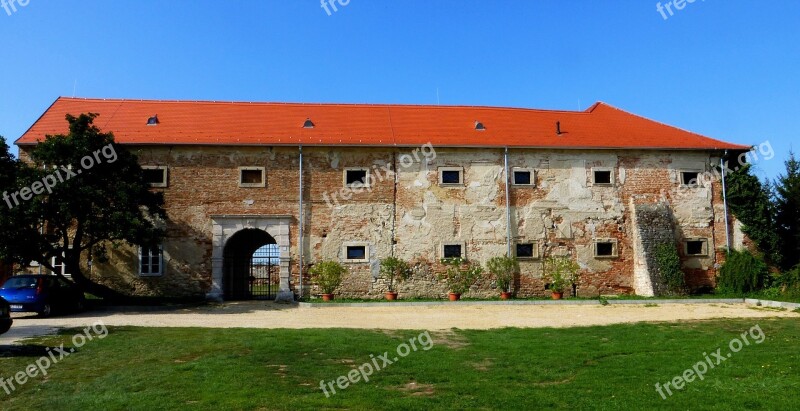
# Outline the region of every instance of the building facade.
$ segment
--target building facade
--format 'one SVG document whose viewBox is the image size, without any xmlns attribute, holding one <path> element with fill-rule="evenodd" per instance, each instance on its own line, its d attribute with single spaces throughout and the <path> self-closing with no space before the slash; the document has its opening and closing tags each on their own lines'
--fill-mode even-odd
<svg viewBox="0 0 800 411">
<path fill-rule="evenodd" d="M 163 191 L 168 218 L 166 237 L 161 247 L 143 250 L 131 246 L 113 249 L 108 263 L 91 266 L 92 278 L 133 295 L 222 299 L 273 298 L 290 299 L 318 294 L 308 275 L 308 266 L 322 260 L 341 261 L 349 270 L 337 294 L 348 297 L 379 298 L 388 288 L 379 275 L 379 259 L 396 255 L 412 264 L 413 276 L 398 286 L 401 297 L 444 297 L 448 291 L 438 276 L 442 271 L 441 258 L 459 256 L 482 263 L 494 256 L 511 254 L 519 258 L 522 270 L 513 287 L 518 296 L 542 296 L 549 293 L 542 269 L 544 256 L 569 255 L 580 264 L 582 275 L 573 292 L 581 296 L 625 294 L 654 295 L 659 286 L 652 269 L 654 247 L 666 241 L 678 247 L 690 289 L 713 287 L 717 270 L 736 225 L 726 216 L 719 163 L 724 156 L 746 151 L 749 147 L 722 142 L 639 117 L 602 103 L 580 112 L 478 107 L 188 102 L 80 99 L 59 98 L 17 143 L 22 155 L 46 135 L 66 133 L 65 114 L 100 113 L 94 123 L 136 154 L 154 190 Z M 472 287 L 469 296 L 494 296 L 499 293 L 490 275 Z"/>
</svg>

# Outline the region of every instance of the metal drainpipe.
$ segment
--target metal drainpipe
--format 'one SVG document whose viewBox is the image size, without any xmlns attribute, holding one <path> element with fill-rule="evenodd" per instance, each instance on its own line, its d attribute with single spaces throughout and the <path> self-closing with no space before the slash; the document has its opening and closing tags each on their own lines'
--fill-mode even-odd
<svg viewBox="0 0 800 411">
<path fill-rule="evenodd" d="M 303 243 L 304 245 L 303 236 L 304 217 L 303 198 L 303 155 L 302 146 L 299 146 L 299 227 L 298 231 L 299 235 L 298 245 L 299 259 L 299 279 L 298 283 L 299 297 L 301 300 L 304 296 L 303 291 L 303 264 L 304 260 L 303 253 Z"/>
<path fill-rule="evenodd" d="M 507 217 L 507 256 L 512 258 L 511 239 L 511 222 L 510 199 L 510 189 L 509 187 L 510 181 L 508 159 L 508 147 L 505 147 L 504 156 L 505 178 L 506 213 Z"/>
<path fill-rule="evenodd" d="M 726 251 L 730 251 L 731 243 L 729 229 L 729 222 L 727 200 L 726 189 L 725 170 L 726 172 L 724 161 L 725 157 L 727 157 L 728 152 L 726 149 L 724 153 L 720 160 L 722 185 L 722 191 L 724 210 L 724 217 L 726 240 Z"/>
</svg>

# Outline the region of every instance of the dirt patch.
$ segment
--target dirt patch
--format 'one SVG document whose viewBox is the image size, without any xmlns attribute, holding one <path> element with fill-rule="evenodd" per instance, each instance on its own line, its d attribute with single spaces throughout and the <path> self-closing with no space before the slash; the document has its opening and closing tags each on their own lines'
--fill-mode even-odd
<svg viewBox="0 0 800 411">
<path fill-rule="evenodd" d="M 411 396 L 430 396 L 434 395 L 435 391 L 434 386 L 430 384 L 420 384 L 414 381 L 412 381 L 402 386 L 393 388 L 391 389 L 405 393 Z"/>
</svg>

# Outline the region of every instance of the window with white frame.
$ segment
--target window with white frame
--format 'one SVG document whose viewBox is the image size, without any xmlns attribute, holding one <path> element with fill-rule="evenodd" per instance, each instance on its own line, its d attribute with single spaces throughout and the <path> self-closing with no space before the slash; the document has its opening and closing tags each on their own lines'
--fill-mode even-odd
<svg viewBox="0 0 800 411">
<path fill-rule="evenodd" d="M 697 187 L 701 186 L 700 181 L 701 172 L 697 170 L 681 170 L 680 173 L 680 182 L 681 186 L 688 187 Z"/>
<path fill-rule="evenodd" d="M 538 258 L 538 248 L 536 243 L 532 242 L 521 242 L 516 244 L 515 251 L 516 249 L 516 257 L 519 259 L 534 259 Z"/>
<path fill-rule="evenodd" d="M 60 274 L 71 278 L 71 274 L 68 270 L 62 256 L 53 256 L 51 262 L 53 269 L 53 274 Z"/>
<path fill-rule="evenodd" d="M 344 262 L 355 263 L 360 263 L 369 262 L 369 248 L 368 244 L 361 242 L 350 242 L 343 244 L 342 249 L 343 258 Z"/>
<path fill-rule="evenodd" d="M 364 188 L 369 187 L 371 183 L 370 173 L 368 168 L 347 168 L 344 170 L 343 181 L 345 187 Z"/>
<path fill-rule="evenodd" d="M 461 186 L 464 184 L 463 173 L 463 167 L 438 167 L 439 180 L 439 184 L 443 186 Z"/>
<path fill-rule="evenodd" d="M 616 239 L 596 239 L 594 242 L 594 256 L 597 258 L 614 258 L 618 257 L 618 245 Z"/>
<path fill-rule="evenodd" d="M 596 186 L 610 186 L 614 184 L 614 179 L 613 170 L 610 168 L 604 168 L 596 167 L 592 169 L 592 184 Z"/>
<path fill-rule="evenodd" d="M 512 171 L 512 185 L 517 186 L 535 186 L 535 172 L 529 169 L 515 168 Z"/>
<path fill-rule="evenodd" d="M 149 184 L 151 187 L 158 188 L 163 188 L 168 186 L 168 168 L 165 166 L 142 166 L 145 182 Z"/>
<path fill-rule="evenodd" d="M 239 186 L 244 188 L 259 187 L 266 187 L 265 171 L 265 167 L 239 167 Z"/>
<path fill-rule="evenodd" d="M 465 258 L 465 248 L 464 243 L 445 243 L 441 245 L 441 255 L 443 259 L 460 258 Z"/>
<path fill-rule="evenodd" d="M 159 276 L 163 274 L 163 248 L 160 246 L 140 247 L 139 250 L 139 272 L 140 276 Z"/>
</svg>

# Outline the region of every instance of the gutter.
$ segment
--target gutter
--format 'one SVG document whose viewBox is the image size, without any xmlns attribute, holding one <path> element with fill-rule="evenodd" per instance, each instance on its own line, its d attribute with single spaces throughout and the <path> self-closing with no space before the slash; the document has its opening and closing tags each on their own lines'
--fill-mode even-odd
<svg viewBox="0 0 800 411">
<path fill-rule="evenodd" d="M 299 267 L 299 278 L 298 285 L 299 299 L 302 299 L 304 295 L 303 290 L 303 270 L 304 256 L 303 252 L 304 244 L 303 236 L 304 216 L 303 191 L 303 148 L 301 144 L 299 147 L 299 200 L 298 229 L 299 237 L 298 241 Z"/>
<path fill-rule="evenodd" d="M 726 186 L 726 182 L 725 175 L 726 169 L 724 161 L 728 154 L 728 150 L 725 150 L 724 154 L 720 159 L 721 175 L 722 187 L 722 191 L 724 210 L 724 219 L 726 242 L 726 251 L 730 252 L 731 242 L 729 226 L 729 217 L 727 201 Z"/>
<path fill-rule="evenodd" d="M 510 180 L 509 170 L 508 151 L 508 147 L 505 147 L 504 154 L 505 184 L 506 211 L 507 223 L 507 256 L 512 258 L 511 234 L 511 222 L 510 199 L 510 186 L 509 188 Z"/>
</svg>

